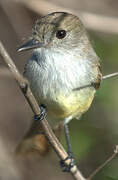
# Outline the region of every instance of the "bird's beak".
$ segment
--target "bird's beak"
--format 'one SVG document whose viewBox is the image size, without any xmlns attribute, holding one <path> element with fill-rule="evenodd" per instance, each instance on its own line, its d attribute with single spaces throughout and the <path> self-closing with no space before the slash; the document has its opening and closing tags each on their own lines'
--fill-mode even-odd
<svg viewBox="0 0 118 180">
<path fill-rule="evenodd" d="M 44 44 L 38 41 L 39 40 L 32 39 L 30 40 L 17 49 L 18 53 L 19 52 L 32 49 L 36 48 L 40 48 L 43 47 Z"/>
</svg>

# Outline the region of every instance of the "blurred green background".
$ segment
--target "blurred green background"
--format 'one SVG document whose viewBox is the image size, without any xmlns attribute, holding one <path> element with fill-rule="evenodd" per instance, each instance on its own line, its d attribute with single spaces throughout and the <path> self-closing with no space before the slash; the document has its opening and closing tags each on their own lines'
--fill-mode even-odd
<svg viewBox="0 0 118 180">
<path fill-rule="evenodd" d="M 6 67 L 1 57 L 0 58 L 0 144 L 1 148 L 0 153 L 0 180 L 19 180 L 23 179 L 36 180 L 43 179 L 45 180 L 72 179 L 71 175 L 62 173 L 59 167 L 58 160 L 54 152 L 50 153 L 50 157 L 42 159 L 36 156 L 34 157 L 28 157 L 18 158 L 14 156 L 14 151 L 17 145 L 21 140 L 23 136 L 30 126 L 31 122 L 32 113 L 23 96 Z M 76 120 L 71 121 L 69 125 L 72 148 L 79 168 L 85 177 L 88 177 L 98 166 L 102 164 L 112 155 L 116 145 L 118 144 L 118 77 L 114 77 L 103 81 L 100 88 L 97 92 L 91 107 L 86 114 L 83 115 L 80 121 Z M 99 16 L 100 15 L 108 17 L 114 17 L 118 21 L 118 14 L 117 10 L 118 6 L 118 1 L 114 0 L 101 0 L 89 1 L 85 0 L 61 1 L 55 0 L 49 1 L 27 0 L 17 1 L 13 0 L 9 1 L 5 0 L 0 0 L 0 22 L 1 26 L 0 31 L 0 38 L 4 44 L 20 71 L 23 72 L 24 65 L 32 52 L 28 52 L 23 54 L 18 54 L 16 50 L 27 38 L 31 31 L 32 25 L 37 18 L 52 11 L 60 10 L 64 8 L 68 8 L 73 11 L 80 12 L 80 18 L 81 16 L 81 12 L 88 12 Z M 89 17 L 85 22 L 83 17 L 82 20 L 87 28 L 93 45 L 97 53 L 101 60 L 102 73 L 104 75 L 118 71 L 118 32 L 113 32 L 115 26 L 111 25 L 111 33 L 106 30 L 108 29 L 102 30 L 102 24 L 109 22 L 101 22 L 98 31 L 95 27 L 87 26 L 86 21 L 89 23 Z M 93 178 L 95 180 L 118 180 L 118 155 Z M 64 136 L 62 136 L 62 143 L 66 149 Z M 51 3 L 51 7 L 49 5 L 46 6 L 45 2 Z M 57 10 L 55 6 L 58 6 Z"/>
</svg>

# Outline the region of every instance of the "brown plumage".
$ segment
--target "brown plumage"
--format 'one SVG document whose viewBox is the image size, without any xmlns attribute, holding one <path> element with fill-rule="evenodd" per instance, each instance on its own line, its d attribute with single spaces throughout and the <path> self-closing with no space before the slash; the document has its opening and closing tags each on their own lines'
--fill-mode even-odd
<svg viewBox="0 0 118 180">
<path fill-rule="evenodd" d="M 16 150 L 16 154 L 19 155 L 23 155 L 25 156 L 38 154 L 39 156 L 43 156 L 47 154 L 48 153 L 50 148 L 49 149 L 49 144 L 43 132 L 41 127 L 35 122 L 32 123 L 30 128 L 26 134 L 23 138 L 19 145 L 17 146 Z"/>
</svg>

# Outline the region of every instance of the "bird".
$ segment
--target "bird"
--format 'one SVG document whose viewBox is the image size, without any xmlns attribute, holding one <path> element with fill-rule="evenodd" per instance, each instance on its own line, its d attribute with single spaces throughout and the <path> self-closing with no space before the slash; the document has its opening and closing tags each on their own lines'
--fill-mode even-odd
<svg viewBox="0 0 118 180">
<path fill-rule="evenodd" d="M 32 56 L 28 60 L 25 66 L 24 75 L 28 80 L 32 91 L 40 107 L 44 110 L 46 109 L 47 119 L 53 127 L 60 122 L 64 122 L 64 127 L 67 145 L 68 151 L 68 156 L 74 159 L 72 154 L 72 150 L 69 138 L 68 127 L 68 123 L 73 119 L 80 119 L 82 115 L 89 109 L 94 98 L 95 92 L 100 86 L 102 76 L 100 64 L 100 60 L 95 51 L 92 45 L 88 34 L 85 28 L 78 16 L 65 12 L 53 12 L 42 17 L 35 22 L 32 29 L 32 33 L 27 42 L 21 46 L 18 50 L 19 52 L 28 50 L 32 50 Z M 29 138 L 27 135 L 25 139 Z"/>
</svg>

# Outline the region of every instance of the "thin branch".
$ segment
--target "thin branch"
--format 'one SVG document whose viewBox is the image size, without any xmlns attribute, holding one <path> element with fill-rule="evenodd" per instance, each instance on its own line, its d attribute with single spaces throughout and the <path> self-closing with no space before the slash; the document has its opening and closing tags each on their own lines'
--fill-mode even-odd
<svg viewBox="0 0 118 180">
<path fill-rule="evenodd" d="M 116 73 L 109 74 L 102 77 L 102 81 L 103 80 L 113 77 L 118 76 L 118 72 L 114 72 Z"/>
<path fill-rule="evenodd" d="M 118 72 L 114 72 L 116 73 L 112 73 L 107 75 L 102 76 L 102 80 L 104 80 L 114 77 L 118 76 Z M 85 88 L 94 86 L 94 83 L 90 83 L 92 84 L 89 84 L 82 86 L 78 88 L 73 89 L 73 91 L 77 91 Z"/>
<path fill-rule="evenodd" d="M 69 8 L 65 8 L 56 4 L 50 2 L 45 0 L 17 0 L 17 2 L 22 3 L 27 7 L 32 10 L 38 14 L 46 15 L 46 14 L 57 11 L 63 11 L 71 13 L 76 15 L 79 16 L 82 21 L 87 28 L 96 31 L 101 31 L 99 32 L 109 33 L 118 34 L 118 18 L 116 17 L 111 17 L 99 14 L 97 14 L 89 12 L 79 11 Z"/>
<path fill-rule="evenodd" d="M 113 154 L 101 165 L 86 179 L 89 180 L 90 180 L 102 169 L 110 162 L 113 160 L 118 153 L 118 144 L 115 149 Z"/>
<path fill-rule="evenodd" d="M 13 75 L 13 76 L 17 82 L 24 95 L 32 110 L 36 115 L 40 114 L 40 110 L 39 106 L 32 93 L 29 87 L 28 81 L 25 79 L 24 78 L 19 72 L 9 55 L 5 49 L 1 41 L 0 44 L 0 54 L 5 62 L 7 64 Z M 58 156 L 61 160 L 65 160 L 66 159 L 68 155 L 61 144 L 60 143 L 54 134 L 51 128 L 46 119 L 45 118 L 42 122 L 41 120 L 41 125 L 49 142 L 52 146 L 53 148 L 56 152 Z M 79 170 L 78 170 L 76 165 L 74 165 L 71 169 L 70 171 L 73 176 L 76 180 L 86 180 L 83 176 Z M 69 164 L 71 160 L 72 159 L 67 159 L 65 162 L 66 165 L 70 165 Z M 27 91 L 26 89 L 27 87 Z"/>
</svg>

